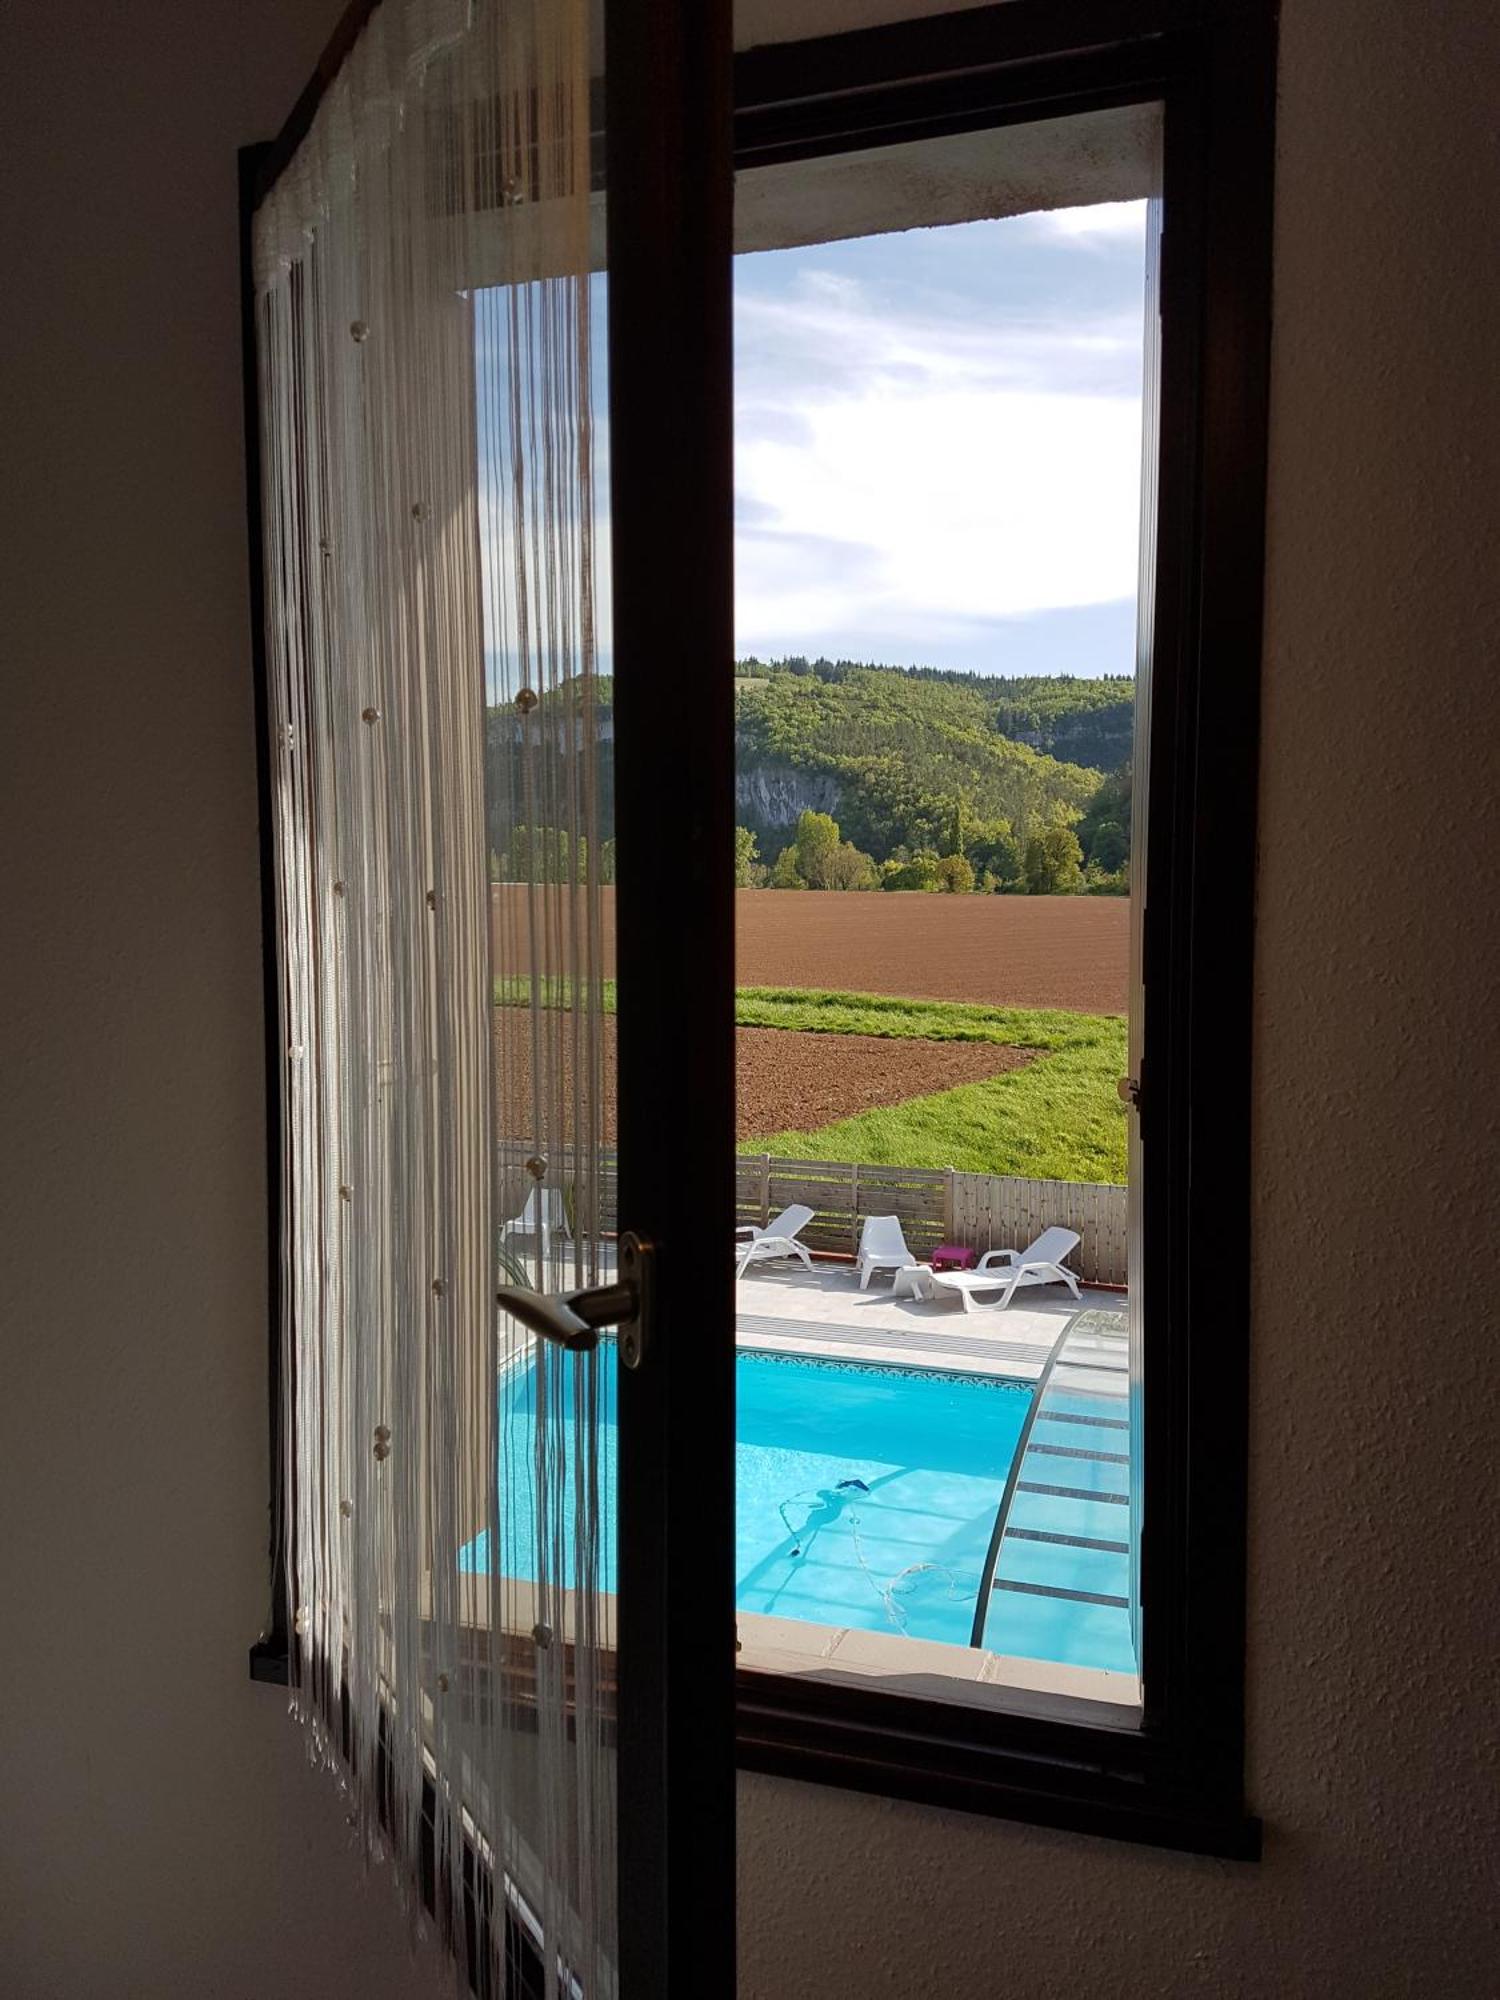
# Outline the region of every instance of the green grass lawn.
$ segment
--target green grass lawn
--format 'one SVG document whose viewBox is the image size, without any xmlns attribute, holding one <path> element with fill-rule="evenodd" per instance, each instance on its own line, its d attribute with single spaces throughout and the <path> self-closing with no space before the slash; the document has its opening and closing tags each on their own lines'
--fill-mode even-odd
<svg viewBox="0 0 1500 2000">
<path fill-rule="evenodd" d="M 1126 1067 L 1126 1024 L 1123 1018 L 1051 1011 L 1003 1009 L 842 993 L 741 989 L 735 1015 L 739 1024 L 838 1033 L 988 1042 L 1037 1051 L 1036 1059 L 1022 1070 L 852 1116 L 810 1132 L 785 1131 L 747 1141 L 743 1149 L 785 1157 L 941 1168 L 1024 1177 L 1124 1184 L 1126 1176 L 1126 1114 L 1116 1086 Z"/>
<path fill-rule="evenodd" d="M 1026 1177 L 1123 1184 L 1126 1177 L 1126 1114 L 1116 1084 L 1126 1070 L 1127 1043 L 1125 1018 L 1045 1010 L 1022 1010 L 819 990 L 742 988 L 735 999 L 737 1025 L 832 1033 L 993 1043 L 1036 1051 L 1036 1060 L 1021 1070 L 842 1119 L 812 1132 L 784 1131 L 746 1141 L 743 1149 L 784 1157 L 941 1168 Z M 496 981 L 496 1005 L 522 1005 L 529 999 L 529 981 Z M 547 982 L 547 1005 L 568 1005 L 567 982 Z M 605 1013 L 615 1012 L 615 983 L 605 981 L 602 998 Z"/>
</svg>

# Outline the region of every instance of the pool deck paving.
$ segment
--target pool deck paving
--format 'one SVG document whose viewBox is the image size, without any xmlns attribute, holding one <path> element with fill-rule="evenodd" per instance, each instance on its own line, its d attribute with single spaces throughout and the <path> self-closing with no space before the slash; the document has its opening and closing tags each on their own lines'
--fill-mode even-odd
<svg viewBox="0 0 1500 2000">
<path fill-rule="evenodd" d="M 890 1274 L 874 1275 L 868 1289 L 861 1291 L 853 1264 L 818 1260 L 811 1271 L 799 1263 L 752 1266 L 738 1282 L 737 1345 L 742 1348 L 839 1360 L 1036 1380 L 1065 1325 L 1084 1307 L 1125 1315 L 1127 1301 L 1123 1292 L 1083 1286 L 1080 1302 L 1063 1285 L 1026 1287 L 1004 1309 L 978 1302 L 966 1313 L 959 1301 L 893 1298 Z"/>
</svg>

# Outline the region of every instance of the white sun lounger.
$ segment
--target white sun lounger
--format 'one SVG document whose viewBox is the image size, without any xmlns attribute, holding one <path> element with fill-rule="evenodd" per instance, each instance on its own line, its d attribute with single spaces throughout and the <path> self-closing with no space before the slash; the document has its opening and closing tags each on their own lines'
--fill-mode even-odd
<svg viewBox="0 0 1500 2000">
<path fill-rule="evenodd" d="M 745 1224 L 736 1231 L 737 1278 L 743 1275 L 748 1265 L 755 1261 L 796 1256 L 811 1270 L 811 1258 L 805 1246 L 797 1240 L 802 1229 L 813 1219 L 815 1211 L 804 1204 L 792 1204 L 763 1228 Z"/>
<path fill-rule="evenodd" d="M 1000 1291 L 1003 1296 L 992 1302 L 994 1310 L 1006 1309 L 1020 1286 L 1062 1283 L 1068 1286 L 1076 1300 L 1080 1296 L 1077 1280 L 1062 1262 L 1082 1240 L 1076 1232 L 1055 1226 L 1044 1231 L 1025 1251 L 999 1250 L 986 1253 L 973 1271 L 934 1272 L 926 1266 L 915 1265 L 899 1272 L 893 1285 L 894 1296 L 935 1298 L 943 1291 L 957 1294 L 965 1311 L 973 1310 L 973 1294 Z"/>
</svg>

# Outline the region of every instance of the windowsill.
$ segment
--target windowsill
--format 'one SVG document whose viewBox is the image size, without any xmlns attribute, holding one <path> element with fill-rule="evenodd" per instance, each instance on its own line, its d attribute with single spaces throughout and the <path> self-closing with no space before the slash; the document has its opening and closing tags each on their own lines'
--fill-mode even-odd
<svg viewBox="0 0 1500 2000">
<path fill-rule="evenodd" d="M 1260 1827 L 1237 1800 L 1169 1780 L 1143 1727 L 1136 1677 L 1011 1657 L 935 1642 L 741 1612 L 737 1710 L 737 1758 L 741 1769 L 1073 1831 L 1243 1860 L 1259 1858 Z M 523 1686 L 535 1644 L 529 1624 L 531 1592 L 512 1585 L 512 1626 L 504 1638 L 509 1672 Z M 286 1684 L 289 1658 L 272 1640 L 251 1650 L 251 1678 Z M 492 1655 L 475 1604 L 466 1622 L 475 1636 L 459 1671 L 484 1678 Z"/>
<path fill-rule="evenodd" d="M 981 1705 L 919 1674 L 874 1680 L 867 1674 L 766 1671 L 756 1665 L 738 1676 L 737 1761 L 743 1770 L 1067 1831 L 1248 1862 L 1261 1857 L 1261 1827 L 1237 1794 L 1215 1789 L 1210 1779 L 1174 1780 L 1134 1709 L 1052 1689 L 994 1688 L 994 1700 Z"/>
<path fill-rule="evenodd" d="M 736 1748 L 739 1769 L 1073 1832 L 1242 1861 L 1259 1860 L 1262 1827 L 1238 1802 L 1164 1786 L 1122 1751 L 1139 1737 L 1133 1711 L 1116 1700 L 1102 1702 L 1057 1688 L 994 1687 L 995 1701 L 977 1709 L 971 1683 L 960 1694 L 911 1672 L 839 1674 L 827 1659 L 808 1657 L 800 1671 L 771 1665 L 777 1654 L 768 1647 L 753 1653 L 738 1677 Z M 289 1680 L 289 1656 L 271 1641 L 251 1649 L 251 1679 L 284 1686 Z M 922 1713 L 940 1702 L 949 1724 L 939 1734 L 921 1727 Z M 1039 1663 L 1009 1662 L 1017 1681 Z M 995 1742 L 994 1723 L 1011 1725 L 1005 1742 Z"/>
<path fill-rule="evenodd" d="M 989 1651 L 889 1633 L 839 1627 L 754 1613 L 737 1615 L 741 1671 L 816 1679 L 830 1686 L 851 1685 L 993 1711 L 1058 1713 L 1056 1703 L 1066 1704 L 1072 1718 L 1116 1726 L 1134 1726 L 1140 1719 L 1140 1686 L 1137 1676 L 997 1654 Z M 1029 1701 L 1034 1695 L 1050 1698 L 1044 1712 Z"/>
</svg>

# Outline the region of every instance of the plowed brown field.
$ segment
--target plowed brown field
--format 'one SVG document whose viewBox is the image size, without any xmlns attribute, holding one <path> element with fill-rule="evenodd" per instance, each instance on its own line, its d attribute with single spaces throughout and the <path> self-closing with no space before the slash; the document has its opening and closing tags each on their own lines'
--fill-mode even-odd
<svg viewBox="0 0 1500 2000">
<path fill-rule="evenodd" d="M 786 1130 L 811 1130 L 874 1107 L 894 1104 L 1021 1067 L 1033 1059 L 1032 1052 L 995 1045 L 739 1027 L 736 1031 L 737 1137 L 742 1142 Z M 532 1130 L 529 1045 L 524 1026 L 528 1016 L 518 1009 L 494 1009 L 496 1100 L 502 1130 L 525 1138 Z M 615 1021 L 606 1018 L 604 1029 L 604 1141 L 615 1142 Z M 559 1050 L 565 1076 L 568 1066 L 566 1045 Z"/>
<path fill-rule="evenodd" d="M 1128 903 L 1125 898 L 992 896 L 750 890 L 736 894 L 738 981 L 741 985 L 862 991 L 992 1005 L 1122 1014 L 1127 1004 Z M 491 906 L 497 927 L 524 921 L 523 891 L 496 885 Z M 613 970 L 614 915 L 612 890 L 603 890 L 607 960 Z"/>
</svg>

